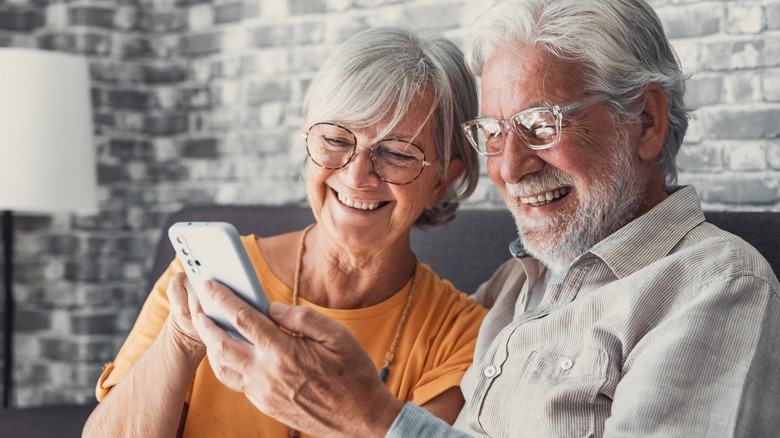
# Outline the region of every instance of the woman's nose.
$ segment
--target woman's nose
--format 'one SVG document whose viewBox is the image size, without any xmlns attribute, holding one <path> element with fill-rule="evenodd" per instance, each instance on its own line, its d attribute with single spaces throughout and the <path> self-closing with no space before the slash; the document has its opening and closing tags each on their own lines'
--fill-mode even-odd
<svg viewBox="0 0 780 438">
<path fill-rule="evenodd" d="M 372 150 L 368 147 L 357 146 L 355 154 L 345 167 L 340 170 L 343 174 L 346 183 L 355 188 L 376 185 L 382 181 L 375 172 L 371 156 Z"/>
</svg>

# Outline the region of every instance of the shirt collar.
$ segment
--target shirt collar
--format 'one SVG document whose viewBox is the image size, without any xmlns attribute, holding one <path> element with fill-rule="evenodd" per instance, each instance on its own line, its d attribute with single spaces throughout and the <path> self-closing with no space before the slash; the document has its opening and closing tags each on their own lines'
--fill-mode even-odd
<svg viewBox="0 0 780 438">
<path fill-rule="evenodd" d="M 691 229 L 704 222 L 705 218 L 695 189 L 691 186 L 669 188 L 668 197 L 649 211 L 629 223 L 591 248 L 590 252 L 604 261 L 618 278 L 622 278 L 669 254 Z"/>
<path fill-rule="evenodd" d="M 590 253 L 602 259 L 620 279 L 667 255 L 691 229 L 705 221 L 704 215 L 695 189 L 691 186 L 683 187 L 671 187 L 668 191 L 669 196 L 645 214 L 637 218 L 591 248 Z M 520 259 L 531 257 L 523 245 L 522 238 L 518 238 L 509 244 L 509 250 L 513 257 Z"/>
</svg>

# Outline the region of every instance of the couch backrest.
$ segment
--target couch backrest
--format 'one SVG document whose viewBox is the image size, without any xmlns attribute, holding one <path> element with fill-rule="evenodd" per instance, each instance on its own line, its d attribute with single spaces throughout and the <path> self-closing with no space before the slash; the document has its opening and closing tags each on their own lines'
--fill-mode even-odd
<svg viewBox="0 0 780 438">
<path fill-rule="evenodd" d="M 509 258 L 508 245 L 516 236 L 516 229 L 511 215 L 505 209 L 487 210 L 463 209 L 453 221 L 440 226 L 423 229 L 414 228 L 412 234 L 412 246 L 420 260 L 428 264 L 442 277 L 450 280 L 460 290 L 471 293 L 503 262 Z M 241 234 L 253 233 L 264 237 L 301 229 L 314 220 L 309 207 L 285 206 L 190 206 L 172 215 L 164 226 L 150 279 L 152 283 L 160 275 L 174 257 L 173 249 L 167 239 L 167 229 L 172 223 L 180 221 L 226 221 L 234 224 Z M 780 214 L 767 212 L 705 212 L 707 220 L 723 229 L 738 235 L 755 247 L 768 259 L 776 274 L 780 272 Z"/>
</svg>

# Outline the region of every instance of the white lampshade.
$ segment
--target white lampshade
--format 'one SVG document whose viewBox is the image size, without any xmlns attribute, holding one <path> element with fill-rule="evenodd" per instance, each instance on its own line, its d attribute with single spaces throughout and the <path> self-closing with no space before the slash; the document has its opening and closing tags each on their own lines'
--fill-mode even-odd
<svg viewBox="0 0 780 438">
<path fill-rule="evenodd" d="M 78 211 L 88 213 L 97 211 L 95 151 L 87 60 L 82 57 L 57 52 L 12 48 L 0 48 L 0 210 L 34 212 Z"/>
</svg>

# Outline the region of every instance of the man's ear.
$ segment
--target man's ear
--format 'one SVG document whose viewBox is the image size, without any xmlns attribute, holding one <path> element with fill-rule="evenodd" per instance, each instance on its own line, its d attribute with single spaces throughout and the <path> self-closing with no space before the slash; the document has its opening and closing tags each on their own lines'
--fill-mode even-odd
<svg viewBox="0 0 780 438">
<path fill-rule="evenodd" d="M 447 174 L 442 176 L 432 190 L 431 195 L 425 207 L 430 210 L 435 207 L 441 197 L 452 184 L 464 173 L 465 167 L 463 161 L 459 158 L 454 158 L 450 163 L 448 167 Z"/>
<path fill-rule="evenodd" d="M 641 128 L 639 140 L 639 157 L 644 161 L 654 160 L 661 154 L 668 132 L 668 100 L 662 88 L 658 84 L 652 83 L 646 87 L 644 94 L 644 107 L 640 116 Z"/>
</svg>

